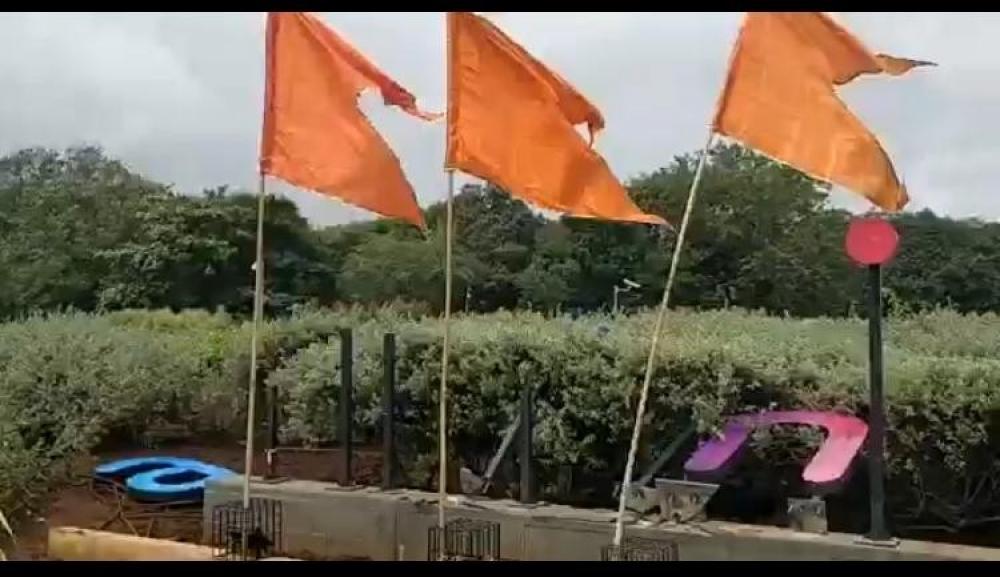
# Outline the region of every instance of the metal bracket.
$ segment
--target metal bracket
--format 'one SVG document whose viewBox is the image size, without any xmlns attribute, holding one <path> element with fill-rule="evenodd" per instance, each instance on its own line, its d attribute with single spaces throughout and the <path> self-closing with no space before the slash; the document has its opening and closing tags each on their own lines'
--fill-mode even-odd
<svg viewBox="0 0 1000 577">
<path fill-rule="evenodd" d="M 659 504 L 659 494 L 657 489 L 643 486 L 637 483 L 633 483 L 626 497 L 626 508 L 643 515 L 656 508 Z"/>
<path fill-rule="evenodd" d="M 821 534 L 825 534 L 829 531 L 826 513 L 826 503 L 822 498 L 816 497 L 809 498 L 788 498 L 787 511 L 790 527 L 798 531 Z"/>
<path fill-rule="evenodd" d="M 479 490 L 480 494 L 486 494 L 492 486 L 494 476 L 500 464 L 513 442 L 520 427 L 521 419 L 521 415 L 519 411 L 515 416 L 514 420 L 507 428 L 504 432 L 500 446 L 492 458 L 482 478 L 482 483 Z"/>
<path fill-rule="evenodd" d="M 685 523 L 692 521 L 705 521 L 706 517 L 705 507 L 719 488 L 717 484 L 658 478 L 655 482 L 656 490 L 660 508 L 660 517 L 663 522 Z"/>
<path fill-rule="evenodd" d="M 670 442 L 662 451 L 654 462 L 635 483 L 644 486 L 649 484 L 657 473 L 670 461 L 683 444 L 696 434 L 697 431 L 695 425 L 690 425 Z"/>
</svg>

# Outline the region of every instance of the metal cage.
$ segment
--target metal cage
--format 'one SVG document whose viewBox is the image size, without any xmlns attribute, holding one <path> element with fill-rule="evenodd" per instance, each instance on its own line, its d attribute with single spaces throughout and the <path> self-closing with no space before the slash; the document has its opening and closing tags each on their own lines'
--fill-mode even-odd
<svg viewBox="0 0 1000 577">
<path fill-rule="evenodd" d="M 428 560 L 464 560 L 495 561 L 500 559 L 500 525 L 489 521 L 466 519 L 456 519 L 446 523 L 444 530 L 436 526 L 428 529 Z"/>
<path fill-rule="evenodd" d="M 212 546 L 216 558 L 230 560 L 254 560 L 277 555 L 282 552 L 282 502 L 271 499 L 251 498 L 248 508 L 244 508 L 242 501 L 234 501 L 215 506 L 212 511 Z"/>
<path fill-rule="evenodd" d="M 608 545 L 602 548 L 601 555 L 601 561 L 675 561 L 679 560 L 678 546 L 674 541 L 634 538 L 627 538 L 621 546 Z"/>
</svg>

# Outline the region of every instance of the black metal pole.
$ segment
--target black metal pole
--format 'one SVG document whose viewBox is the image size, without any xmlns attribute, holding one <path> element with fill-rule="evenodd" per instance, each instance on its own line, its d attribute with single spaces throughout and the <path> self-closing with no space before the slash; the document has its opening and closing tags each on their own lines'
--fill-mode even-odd
<svg viewBox="0 0 1000 577">
<path fill-rule="evenodd" d="M 885 541 L 891 538 L 886 526 L 885 510 L 884 461 L 885 417 L 883 382 L 884 373 L 883 360 L 881 273 L 881 265 L 869 265 L 869 345 L 870 367 L 870 404 L 868 448 L 869 454 L 870 502 L 870 529 L 869 538 L 876 541 Z"/>
<path fill-rule="evenodd" d="M 353 485 L 352 455 L 353 449 L 353 353 L 352 330 L 346 327 L 340 331 L 341 351 L 341 384 L 339 408 L 339 425 L 338 436 L 340 441 L 344 483 L 346 485 Z"/>
<path fill-rule="evenodd" d="M 394 415 L 396 379 L 396 357 L 395 334 L 386 332 L 383 339 L 383 381 L 382 404 L 383 439 L 382 478 L 382 489 L 390 489 L 394 486 L 395 470 L 395 448 Z"/>
<path fill-rule="evenodd" d="M 519 457 L 520 473 L 520 502 L 526 504 L 536 503 L 532 448 L 533 430 L 533 406 L 531 384 L 524 384 L 521 393 L 521 432 Z"/>
</svg>

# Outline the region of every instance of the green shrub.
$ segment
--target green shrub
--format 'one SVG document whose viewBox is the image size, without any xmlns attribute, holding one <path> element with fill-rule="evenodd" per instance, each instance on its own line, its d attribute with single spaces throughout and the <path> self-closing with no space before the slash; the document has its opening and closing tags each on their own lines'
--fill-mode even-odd
<svg viewBox="0 0 1000 577">
<path fill-rule="evenodd" d="M 545 319 L 534 314 L 502 314 L 457 318 L 452 328 L 453 345 L 449 371 L 449 428 L 454 450 L 467 461 L 486 458 L 495 447 L 499 433 L 513 419 L 521 387 L 530 383 L 535 393 L 536 428 L 535 447 L 544 471 L 554 472 L 556 464 L 575 464 L 589 470 L 622 470 L 649 344 L 650 314 L 613 321 L 607 318 Z M 645 431 L 650 440 L 664 442 L 692 423 L 705 434 L 717 430 L 725 414 L 768 409 L 818 409 L 868 415 L 866 324 L 856 320 L 785 320 L 742 312 L 676 313 L 669 315 L 656 364 Z M 927 501 L 946 502 L 955 522 L 990 506 L 987 490 L 972 496 L 966 484 L 995 483 L 996 460 L 989 428 L 1000 385 L 1000 362 L 989 359 L 989 319 L 934 312 L 929 319 L 913 317 L 891 322 L 886 355 L 889 416 L 889 467 L 895 511 L 901 515 L 928 515 Z M 437 434 L 437 397 L 440 362 L 441 324 L 434 320 L 419 321 L 382 319 L 375 328 L 369 322 L 357 326 L 356 383 L 359 410 L 356 423 L 363 438 L 375 438 L 381 377 L 380 335 L 387 329 L 399 334 L 398 384 L 406 405 L 405 421 L 413 425 L 405 441 L 429 463 L 434 459 Z M 288 415 L 283 431 L 287 441 L 323 442 L 333 440 L 339 377 L 339 346 L 336 340 L 312 345 L 286 361 L 269 380 L 286 394 Z M 770 461 L 801 461 L 801 448 L 785 455 L 781 444 L 770 451 Z"/>
<path fill-rule="evenodd" d="M 38 316 L 0 326 L 0 509 L 20 497 L 38 495 L 59 467 L 75 455 L 89 450 L 110 435 L 129 435 L 134 439 L 156 421 L 184 422 L 199 433 L 244 434 L 251 326 L 227 316 L 197 311 L 122 311 L 100 316 L 76 313 Z M 300 309 L 289 318 L 267 323 L 262 327 L 258 368 L 262 380 L 297 350 L 335 335 L 340 328 L 368 323 L 374 330 L 383 316 L 397 317 L 392 311 L 351 309 L 325 310 Z"/>
<path fill-rule="evenodd" d="M 102 316 L 67 314 L 32 318 L 0 326 L 0 509 L 26 494 L 37 493 L 60 462 L 95 445 L 110 432 L 139 431 L 156 419 L 186 420 L 195 430 L 243 435 L 251 326 L 220 314 L 125 311 Z M 484 316 L 457 315 L 452 328 L 453 346 L 449 370 L 449 430 L 455 457 L 480 465 L 494 450 L 499 434 L 514 418 L 521 389 L 531 385 L 535 396 L 536 448 L 545 482 L 551 480 L 557 465 L 572 464 L 590 471 L 621 474 L 647 354 L 653 317 L 648 313 L 617 319 L 601 316 L 549 319 L 530 313 L 501 313 Z M 995 426 L 1000 376 L 1000 339 L 992 328 L 996 318 L 936 311 L 892 320 L 887 324 L 888 457 L 891 504 L 897 519 L 931 518 L 957 528 L 997 514 L 993 487 L 1000 487 Z M 787 320 L 739 311 L 677 312 L 669 314 L 657 360 L 645 430 L 647 442 L 664 443 L 692 424 L 704 435 L 717 430 L 726 414 L 767 409 L 820 409 L 867 415 L 867 349 L 865 324 L 858 320 Z M 388 330 L 397 334 L 399 401 L 408 472 L 417 484 L 429 481 L 436 453 L 442 322 L 392 310 L 300 309 L 290 317 L 263 325 L 258 373 L 263 384 L 277 387 L 283 407 L 282 437 L 286 443 L 320 444 L 335 441 L 335 419 L 340 380 L 339 329 L 354 328 L 357 438 L 364 443 L 377 439 L 382 375 L 382 337 Z M 770 463 L 798 462 L 816 435 L 801 433 L 803 443 L 782 442 L 779 435 L 758 434 L 757 443 Z"/>
</svg>

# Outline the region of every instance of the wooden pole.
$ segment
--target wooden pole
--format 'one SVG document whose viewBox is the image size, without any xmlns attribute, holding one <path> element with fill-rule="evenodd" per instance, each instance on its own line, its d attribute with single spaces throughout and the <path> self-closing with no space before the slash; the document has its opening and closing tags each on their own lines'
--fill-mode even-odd
<svg viewBox="0 0 1000 577">
<path fill-rule="evenodd" d="M 280 411 L 278 401 L 278 390 L 276 386 L 272 386 L 267 388 L 267 394 L 268 430 L 266 458 L 266 469 L 265 476 L 268 478 L 275 478 L 277 471 L 277 451 L 279 444 L 278 434 L 279 430 Z"/>
<path fill-rule="evenodd" d="M 251 336 L 251 346 L 248 393 L 247 424 L 242 502 L 245 515 L 249 519 L 250 499 L 250 480 L 253 470 L 257 373 L 257 362 L 258 342 L 263 309 L 264 272 L 263 251 L 263 228 L 265 204 L 265 176 L 261 172 L 258 190 L 258 212 L 256 238 L 256 253 L 254 266 L 255 276 L 255 287 L 253 305 L 253 320 Z M 247 550 L 249 537 L 248 528 L 244 527 L 242 534 L 242 552 Z"/>
<path fill-rule="evenodd" d="M 452 289 L 452 246 L 453 222 L 454 171 L 448 170 L 448 186 L 446 210 L 446 232 L 445 275 L 444 320 L 440 384 L 439 393 L 439 444 L 438 507 L 438 525 L 442 532 L 442 539 L 445 525 L 445 509 L 447 494 L 447 390 L 448 367 L 450 348 L 450 321 Z M 445 548 L 441 547 L 442 555 Z"/>
<path fill-rule="evenodd" d="M 454 210 L 454 169 L 448 168 L 446 159 L 447 182 L 446 221 L 445 240 L 446 244 L 444 318 L 439 399 L 439 461 L 438 484 L 438 524 L 440 545 L 439 550 L 439 560 L 445 560 L 447 553 L 445 537 L 447 482 L 447 384 L 450 347 L 450 324 L 452 281 L 452 245 Z M 454 71 L 452 67 L 454 45 L 452 41 L 455 32 L 453 28 L 453 17 L 446 15 L 446 41 L 445 54 L 448 65 L 446 77 L 446 92 L 451 100 L 453 75 Z M 446 108 L 446 127 L 452 126 L 452 108 L 449 104 Z M 445 158 L 449 158 L 450 139 L 446 139 Z"/>
<path fill-rule="evenodd" d="M 672 286 L 675 280 L 681 252 L 703 172 L 714 137 L 714 132 L 710 132 L 709 136 L 701 153 L 680 225 L 660 306 L 654 328 L 636 415 L 623 481 L 620 490 L 613 545 L 617 547 L 621 546 L 624 529 L 624 517 L 627 499 L 630 489 L 641 430 L 661 331 L 668 306 Z"/>
<path fill-rule="evenodd" d="M 260 328 L 262 322 L 264 286 L 263 229 L 266 193 L 265 186 L 265 176 L 261 173 L 259 178 L 256 240 L 255 281 L 255 287 L 253 305 L 253 321 L 251 337 L 251 347 L 249 376 L 245 465 L 243 484 L 243 505 L 245 509 L 249 509 L 250 497 L 250 479 L 253 467 L 255 418 L 257 378 L 257 364 L 258 344 Z"/>
</svg>

